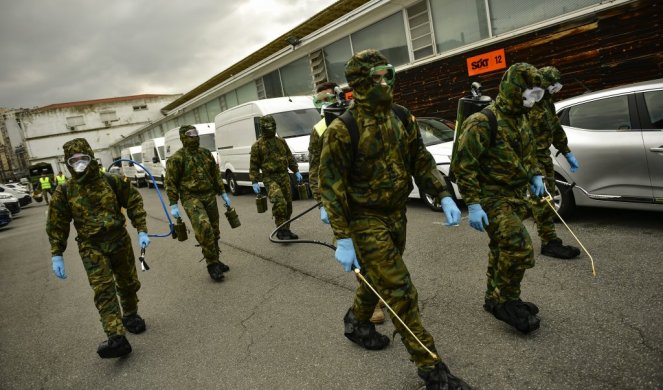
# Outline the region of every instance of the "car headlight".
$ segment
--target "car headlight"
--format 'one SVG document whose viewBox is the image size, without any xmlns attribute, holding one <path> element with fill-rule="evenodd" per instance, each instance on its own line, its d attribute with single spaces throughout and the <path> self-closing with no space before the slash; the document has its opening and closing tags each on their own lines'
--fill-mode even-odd
<svg viewBox="0 0 663 390">
<path fill-rule="evenodd" d="M 309 156 L 308 152 L 301 152 L 299 153 L 293 153 L 293 155 L 296 161 L 299 162 L 308 162 L 309 160 Z"/>
<path fill-rule="evenodd" d="M 11 199 L 12 196 L 7 194 L 0 194 L 0 199 Z"/>
</svg>

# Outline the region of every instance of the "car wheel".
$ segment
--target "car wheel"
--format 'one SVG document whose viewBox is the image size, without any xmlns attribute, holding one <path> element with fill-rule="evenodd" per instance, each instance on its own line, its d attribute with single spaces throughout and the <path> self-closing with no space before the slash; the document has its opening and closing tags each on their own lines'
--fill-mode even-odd
<svg viewBox="0 0 663 390">
<path fill-rule="evenodd" d="M 552 194 L 553 199 L 553 203 L 558 214 L 563 218 L 568 217 L 572 212 L 575 207 L 575 201 L 572 188 L 567 185 L 561 184 L 556 180 L 554 194 Z M 556 179 L 559 180 L 564 181 L 562 177 L 556 175 Z"/>
<path fill-rule="evenodd" d="M 227 172 L 226 175 L 226 181 L 228 184 L 229 189 L 231 193 L 231 194 L 236 196 L 240 194 L 239 186 L 238 185 L 232 172 Z"/>
<path fill-rule="evenodd" d="M 442 212 L 443 210 L 441 206 L 440 205 L 436 205 L 433 197 L 423 192 L 420 192 L 420 196 L 421 198 L 428 207 L 432 210 L 438 212 Z"/>
<path fill-rule="evenodd" d="M 147 188 L 151 188 L 152 182 L 152 180 L 151 179 L 147 179 L 146 177 L 146 186 Z"/>
</svg>

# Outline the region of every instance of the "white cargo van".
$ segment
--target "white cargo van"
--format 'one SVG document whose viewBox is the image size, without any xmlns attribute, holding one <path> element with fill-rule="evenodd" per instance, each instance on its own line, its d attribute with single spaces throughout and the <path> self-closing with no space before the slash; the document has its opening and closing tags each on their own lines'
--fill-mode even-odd
<svg viewBox="0 0 663 390">
<path fill-rule="evenodd" d="M 285 139 L 299 166 L 299 170 L 306 179 L 308 175 L 308 153 L 309 137 L 314 125 L 320 120 L 319 111 L 315 108 L 311 96 L 293 96 L 253 101 L 239 105 L 222 112 L 215 117 L 215 126 L 216 134 L 215 139 L 221 173 L 231 192 L 236 195 L 242 192 L 242 187 L 252 186 L 249 177 L 250 153 L 251 147 L 260 135 L 259 118 L 265 115 L 272 115 L 276 122 L 277 135 Z"/>
<path fill-rule="evenodd" d="M 154 178 L 157 183 L 163 186 L 165 182 L 165 158 L 164 137 L 159 137 L 144 141 L 141 145 L 142 149 L 142 164 L 150 173 Z M 153 184 L 149 176 L 145 176 L 148 188 Z"/>
<path fill-rule="evenodd" d="M 145 177 L 145 173 L 142 168 L 130 162 L 126 161 L 121 161 L 122 167 L 121 171 L 123 175 L 129 178 L 137 187 L 141 187 L 146 184 Z M 132 160 L 138 162 L 142 164 L 141 146 L 133 146 L 133 147 L 122 149 L 121 154 L 121 160 Z"/>
<path fill-rule="evenodd" d="M 217 152 L 215 142 L 215 131 L 213 123 L 203 123 L 201 124 L 193 124 L 198 132 L 200 140 L 200 146 L 211 151 L 214 158 L 218 165 Z M 179 130 L 179 126 L 166 132 L 164 137 L 165 141 L 165 160 L 171 157 L 178 150 L 182 148 L 182 142 L 180 141 Z"/>
</svg>

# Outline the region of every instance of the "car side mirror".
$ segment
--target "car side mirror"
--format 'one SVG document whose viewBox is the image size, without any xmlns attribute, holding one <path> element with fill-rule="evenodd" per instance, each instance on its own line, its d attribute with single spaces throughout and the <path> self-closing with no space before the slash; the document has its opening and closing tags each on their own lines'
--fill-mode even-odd
<svg viewBox="0 0 663 390">
<path fill-rule="evenodd" d="M 129 167 L 133 167 L 134 165 L 134 163 L 133 162 L 129 162 Z"/>
<path fill-rule="evenodd" d="M 152 163 L 157 163 L 159 162 L 159 158 L 155 156 L 152 158 Z"/>
</svg>

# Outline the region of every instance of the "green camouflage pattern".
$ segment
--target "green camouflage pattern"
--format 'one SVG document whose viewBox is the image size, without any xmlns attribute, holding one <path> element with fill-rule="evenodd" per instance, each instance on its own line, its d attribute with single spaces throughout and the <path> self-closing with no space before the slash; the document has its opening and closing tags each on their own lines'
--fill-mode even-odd
<svg viewBox="0 0 663 390">
<path fill-rule="evenodd" d="M 546 201 L 539 199 L 531 198 L 530 202 L 532 213 L 536 226 L 538 235 L 544 245 L 553 240 L 558 239 L 554 222 L 555 214 L 554 210 L 550 207 Z M 544 176 L 544 183 L 546 187 L 551 194 L 554 194 L 555 184 L 554 168 L 553 167 L 552 159 L 550 158 L 548 162 L 539 164 Z"/>
<path fill-rule="evenodd" d="M 138 305 L 137 291 L 142 287 L 137 276 L 135 261 L 131 240 L 127 232 L 123 229 L 119 235 L 110 240 L 98 242 L 87 240 L 78 242 L 79 252 L 87 274 L 89 283 L 94 293 L 94 303 L 100 315 L 100 320 L 104 331 L 108 336 L 125 334 L 125 330 L 121 320 L 123 316 L 137 313 Z"/>
<path fill-rule="evenodd" d="M 147 232 L 146 215 L 140 193 L 118 175 L 109 175 L 110 180 L 114 180 L 115 192 L 106 178 L 99 170 L 92 150 L 85 139 L 78 138 L 63 144 L 65 161 L 76 153 L 89 154 L 93 158 L 84 172 L 78 173 L 69 167 L 73 177 L 68 180 L 65 186 L 59 185 L 56 189 L 49 206 L 46 225 L 46 230 L 51 246 L 51 255 L 63 255 L 67 245 L 72 219 L 77 232 L 76 240 L 89 282 L 94 292 L 94 301 L 100 315 L 103 328 L 107 335 L 124 334 L 124 328 L 121 321 L 122 315 L 136 314 L 138 300 L 136 293 L 140 287 L 136 273 L 135 260 L 131 241 L 125 227 L 125 218 L 121 211 L 124 207 L 134 227 L 139 231 Z"/>
<path fill-rule="evenodd" d="M 185 135 L 185 131 L 196 128 L 191 125 L 182 125 L 179 130 L 180 139 L 183 144 L 183 148 L 179 150 L 168 159 L 166 165 L 166 190 L 170 205 L 176 204 L 179 200 L 191 222 L 195 237 L 200 246 L 207 264 L 219 262 L 218 241 L 220 237 L 219 214 L 216 196 L 226 193 L 219 169 L 210 151 L 199 146 L 199 137 L 190 137 Z"/>
<path fill-rule="evenodd" d="M 185 195 L 181 198 L 181 202 L 184 209 L 191 222 L 195 237 L 200 246 L 207 265 L 219 262 L 219 254 L 218 241 L 220 237 L 219 213 L 217 203 L 217 198 L 215 194 L 209 193 L 210 194 Z"/>
<path fill-rule="evenodd" d="M 437 169 L 433 158 L 424 146 L 416 121 L 404 107 L 410 120 L 402 124 L 392 109 L 392 87 L 367 81 L 370 69 L 374 66 L 388 63 L 375 49 L 356 53 L 346 64 L 346 78 L 354 88 L 352 112 L 358 127 L 357 155 L 353 156 L 353 148 L 348 130 L 340 119 L 335 119 L 324 133 L 319 172 L 319 188 L 322 202 L 328 213 L 335 238 L 352 238 L 363 275 L 430 350 L 435 351 L 433 339 L 423 327 L 418 310 L 417 293 L 402 257 L 405 248 L 406 228 L 406 203 L 412 188 L 412 176 L 422 191 L 440 198 L 448 195 L 443 178 Z M 392 320 L 415 364 L 420 367 L 430 367 L 436 362 L 392 316 Z M 352 310 L 359 321 L 369 320 L 377 302 L 376 296 L 362 285 L 357 289 Z"/>
<path fill-rule="evenodd" d="M 551 66 L 548 66 L 537 69 L 542 78 L 542 83 L 541 88 L 545 89 L 549 88 L 547 87 L 558 82 L 561 83 L 561 72 L 555 67 Z"/>
<path fill-rule="evenodd" d="M 534 254 L 530 237 L 522 222 L 530 211 L 526 196 L 531 177 L 542 174 L 536 159 L 536 144 L 527 120 L 523 103 L 522 90 L 540 85 L 542 79 L 536 75 L 536 69 L 530 65 L 521 63 L 511 66 L 503 76 L 497 101 L 487 107 L 496 115 L 498 129 L 494 146 L 490 144 L 490 132 L 488 118 L 480 112 L 471 115 L 463 124 L 462 134 L 459 139 L 458 156 L 455 166 L 459 190 L 467 204 L 479 203 L 487 214 L 489 223 L 486 230 L 490 240 L 487 273 L 487 285 L 486 298 L 502 302 L 518 299 L 520 295 L 520 285 L 526 269 L 534 266 Z"/>
<path fill-rule="evenodd" d="M 272 204 L 272 214 L 277 227 L 289 219 L 292 213 L 292 192 L 288 170 L 289 168 L 293 173 L 298 172 L 298 165 L 285 140 L 276 136 L 276 124 L 272 116 L 267 115 L 260 118 L 261 135 L 251 148 L 249 177 L 253 184 L 262 181 L 265 185 L 269 199 Z M 290 228 L 286 225 L 285 230 Z"/>
<path fill-rule="evenodd" d="M 321 200 L 319 189 L 319 181 L 318 176 L 319 172 L 320 158 L 322 147 L 322 138 L 319 133 L 326 131 L 327 126 L 324 118 L 319 122 L 317 123 L 311 133 L 308 150 L 309 154 L 309 185 L 314 198 L 319 203 Z"/>
</svg>

